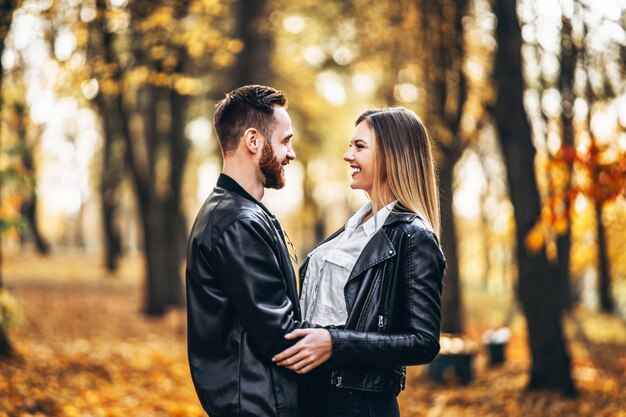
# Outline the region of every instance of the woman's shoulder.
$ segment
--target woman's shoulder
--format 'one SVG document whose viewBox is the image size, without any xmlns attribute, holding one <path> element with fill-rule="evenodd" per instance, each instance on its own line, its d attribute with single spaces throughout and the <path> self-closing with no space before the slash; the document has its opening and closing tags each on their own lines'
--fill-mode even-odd
<svg viewBox="0 0 626 417">
<path fill-rule="evenodd" d="M 413 213 L 412 215 L 405 215 L 405 217 L 391 226 L 401 230 L 409 237 L 413 236 L 417 239 L 431 239 L 438 243 L 438 238 L 429 224 L 421 217 L 417 214 Z"/>
<path fill-rule="evenodd" d="M 410 239 L 414 242 L 429 243 L 441 250 L 439 239 L 429 223 L 423 217 L 416 213 L 404 210 L 406 211 L 402 211 L 392 212 L 388 218 L 387 227 L 387 232 L 390 237 L 393 235 L 397 236 L 399 235 Z"/>
<path fill-rule="evenodd" d="M 428 234 L 436 235 L 428 222 L 419 214 L 411 211 L 398 204 L 391 212 L 388 217 L 386 223 L 389 226 L 400 228 L 410 233 L 424 232 Z"/>
</svg>

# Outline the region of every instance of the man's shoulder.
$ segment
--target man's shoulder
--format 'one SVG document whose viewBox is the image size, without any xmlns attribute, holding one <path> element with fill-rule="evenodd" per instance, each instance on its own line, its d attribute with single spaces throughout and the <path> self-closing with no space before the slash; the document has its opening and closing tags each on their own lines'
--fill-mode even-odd
<svg viewBox="0 0 626 417">
<path fill-rule="evenodd" d="M 235 193 L 219 187 L 216 187 L 209 197 L 208 197 L 198 215 L 195 226 L 199 226 L 205 236 L 215 240 L 229 227 L 237 223 L 241 223 L 253 225 L 257 227 L 270 228 L 268 216 L 260 206 L 246 198 Z"/>
</svg>

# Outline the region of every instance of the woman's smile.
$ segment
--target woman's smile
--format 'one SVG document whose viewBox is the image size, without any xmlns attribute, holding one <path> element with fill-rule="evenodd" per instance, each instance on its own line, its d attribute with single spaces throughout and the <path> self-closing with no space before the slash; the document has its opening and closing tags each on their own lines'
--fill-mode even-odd
<svg viewBox="0 0 626 417">
<path fill-rule="evenodd" d="M 359 173 L 361 172 L 361 171 L 360 167 L 351 165 L 350 168 L 351 176 L 353 177 Z"/>
</svg>

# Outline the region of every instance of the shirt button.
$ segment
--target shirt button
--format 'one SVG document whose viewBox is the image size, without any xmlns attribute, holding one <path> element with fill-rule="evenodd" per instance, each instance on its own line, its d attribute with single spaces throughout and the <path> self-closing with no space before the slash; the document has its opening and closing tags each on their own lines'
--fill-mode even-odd
<svg viewBox="0 0 626 417">
<path fill-rule="evenodd" d="M 393 253 L 393 250 L 389 250 L 388 253 L 391 254 Z"/>
</svg>

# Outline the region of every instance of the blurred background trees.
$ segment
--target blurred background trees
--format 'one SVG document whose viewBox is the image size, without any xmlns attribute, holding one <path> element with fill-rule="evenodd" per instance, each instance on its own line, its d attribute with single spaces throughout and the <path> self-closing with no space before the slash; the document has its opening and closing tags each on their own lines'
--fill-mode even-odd
<svg viewBox="0 0 626 417">
<path fill-rule="evenodd" d="M 442 322 L 444 332 L 461 334 L 472 319 L 463 313 L 463 288 L 478 287 L 493 297 L 510 297 L 510 310 L 501 314 L 505 326 L 516 310 L 515 292 L 527 322 L 532 360 L 530 385 L 574 392 L 567 343 L 563 330 L 563 312 L 580 306 L 626 317 L 625 201 L 626 157 L 626 93 L 624 82 L 626 55 L 626 7 L 616 0 L 601 3 L 582 0 L 466 0 L 373 2 L 362 0 L 315 2 L 209 0 L 26 0 L 2 2 L 0 19 L 1 93 L 2 114 L 0 162 L 2 254 L 13 256 L 32 247 L 43 253 L 70 252 L 100 260 L 114 278 L 125 258 L 141 252 L 145 268 L 144 313 L 158 317 L 183 305 L 183 265 L 187 232 L 199 206 L 212 188 L 222 165 L 211 124 L 214 103 L 235 86 L 252 83 L 272 84 L 286 92 L 294 125 L 297 160 L 288 167 L 287 189 L 268 193 L 264 202 L 278 215 L 302 254 L 348 218 L 366 197 L 349 191 L 346 165 L 342 160 L 356 116 L 369 107 L 402 105 L 415 111 L 425 122 L 435 143 L 442 201 L 442 244 L 448 260 Z"/>
</svg>

